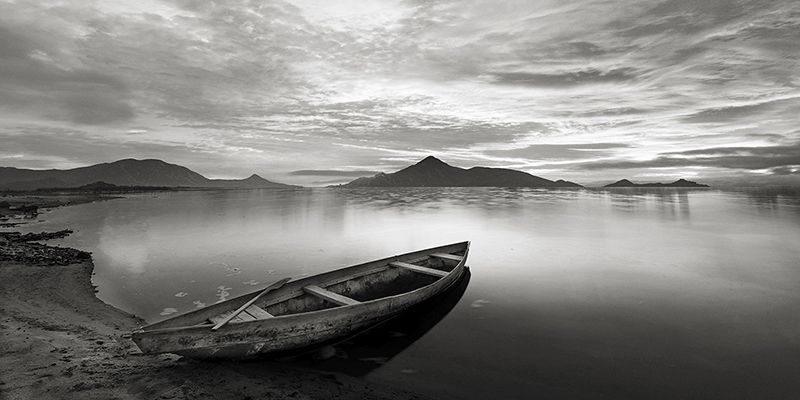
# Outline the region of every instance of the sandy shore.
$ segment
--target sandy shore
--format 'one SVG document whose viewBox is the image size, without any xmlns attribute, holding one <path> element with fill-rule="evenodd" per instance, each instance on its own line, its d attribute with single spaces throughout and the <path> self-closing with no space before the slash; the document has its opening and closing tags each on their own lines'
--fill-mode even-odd
<svg viewBox="0 0 800 400">
<path fill-rule="evenodd" d="M 401 399 L 422 397 L 399 389 L 373 385 L 356 378 L 300 369 L 286 363 L 264 360 L 244 362 L 200 362 L 171 355 L 143 356 L 125 335 L 142 324 L 141 320 L 100 301 L 94 294 L 95 290 L 91 284 L 92 262 L 88 260 L 67 265 L 20 264 L 13 261 L 0 261 L 0 399 L 214 399 L 218 398 L 235 399 L 287 398 L 306 399 Z"/>
</svg>

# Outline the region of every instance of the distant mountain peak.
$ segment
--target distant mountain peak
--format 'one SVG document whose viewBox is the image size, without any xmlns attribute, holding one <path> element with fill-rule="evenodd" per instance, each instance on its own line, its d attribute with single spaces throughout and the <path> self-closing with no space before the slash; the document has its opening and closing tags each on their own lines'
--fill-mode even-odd
<svg viewBox="0 0 800 400">
<path fill-rule="evenodd" d="M 532 175 L 522 171 L 501 168 L 473 167 L 468 169 L 452 166 L 433 156 L 428 156 L 417 163 L 393 173 L 387 174 L 383 173 L 370 177 L 361 177 L 343 186 L 350 187 L 554 187 L 582 187 L 577 184 L 560 180 L 556 182 Z"/>
<path fill-rule="evenodd" d="M 449 165 L 432 155 L 429 155 L 419 162 L 416 164 L 419 165 Z"/>
<path fill-rule="evenodd" d="M 656 183 L 648 183 L 638 184 L 634 183 L 627 179 L 623 179 L 611 184 L 603 186 L 608 188 L 621 187 L 666 187 L 681 188 L 694 187 L 698 188 L 703 187 L 708 187 L 708 185 L 698 183 L 693 181 L 689 181 L 685 179 L 681 178 L 671 183 L 667 183 L 667 184 L 655 182 Z"/>
<path fill-rule="evenodd" d="M 107 183 L 102 181 L 98 181 L 96 182 L 87 184 L 79 187 L 79 189 L 109 189 L 116 188 L 119 186 L 109 183 Z"/>
<path fill-rule="evenodd" d="M 33 190 L 41 188 L 75 188 L 88 185 L 88 188 L 101 188 L 109 185 L 124 186 L 177 187 L 212 188 L 290 188 L 294 186 L 269 181 L 255 174 L 245 179 L 209 179 L 183 166 L 173 164 L 157 159 L 139 159 L 128 158 L 122 160 L 66 170 L 42 170 L 4 169 L 0 177 L 0 188 L 16 190 Z"/>
<path fill-rule="evenodd" d="M 163 160 L 157 159 L 145 159 L 125 158 L 127 159 L 122 159 L 115 161 L 107 163 L 105 164 L 122 164 L 126 163 L 147 164 L 169 164 Z"/>
<path fill-rule="evenodd" d="M 698 183 L 694 181 L 687 180 L 685 179 L 681 178 L 676 181 L 671 183 L 669 185 L 681 187 L 708 187 L 708 185 Z"/>
</svg>

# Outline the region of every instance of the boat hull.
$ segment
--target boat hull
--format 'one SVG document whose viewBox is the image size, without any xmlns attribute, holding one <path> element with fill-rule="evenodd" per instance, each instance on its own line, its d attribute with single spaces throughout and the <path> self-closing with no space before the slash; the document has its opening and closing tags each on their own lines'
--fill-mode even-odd
<svg viewBox="0 0 800 400">
<path fill-rule="evenodd" d="M 281 353 L 346 338 L 377 325 L 434 296 L 445 291 L 462 277 L 465 267 L 468 247 L 461 261 L 445 276 L 428 285 L 406 293 L 352 305 L 240 323 L 231 323 L 214 332 L 207 326 L 178 327 L 134 332 L 131 338 L 144 353 L 173 353 L 196 359 L 233 358 L 247 358 L 267 354 Z"/>
</svg>

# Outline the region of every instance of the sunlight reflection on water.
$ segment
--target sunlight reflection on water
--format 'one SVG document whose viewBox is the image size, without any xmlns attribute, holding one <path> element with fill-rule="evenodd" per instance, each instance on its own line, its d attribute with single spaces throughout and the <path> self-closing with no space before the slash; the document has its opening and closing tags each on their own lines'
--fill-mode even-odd
<svg viewBox="0 0 800 400">
<path fill-rule="evenodd" d="M 800 389 L 794 378 L 800 375 L 800 251 L 800 195 L 791 191 L 738 191 L 653 189 L 597 190 L 547 190 L 476 188 L 410 188 L 406 189 L 323 189 L 282 191 L 171 192 L 63 208 L 48 215 L 48 221 L 26 229 L 73 226 L 78 232 L 60 242 L 93 251 L 101 299 L 152 321 L 174 311 L 183 312 L 261 287 L 284 276 L 306 275 L 443 243 L 471 240 L 471 281 L 462 299 L 443 320 L 397 356 L 369 374 L 369 378 L 461 398 L 526 398 L 530 392 L 544 396 L 599 397 L 598 393 L 624 393 L 636 398 L 660 393 L 672 398 L 699 393 L 699 397 L 744 396 L 757 386 L 763 398 Z"/>
</svg>

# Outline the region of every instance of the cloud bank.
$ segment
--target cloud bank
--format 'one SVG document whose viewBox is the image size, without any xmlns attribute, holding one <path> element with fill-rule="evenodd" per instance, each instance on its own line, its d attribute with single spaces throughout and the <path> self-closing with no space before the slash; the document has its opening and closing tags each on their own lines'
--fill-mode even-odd
<svg viewBox="0 0 800 400">
<path fill-rule="evenodd" d="M 186 165 L 210 177 L 242 177 L 254 172 L 271 179 L 306 184 L 349 171 L 390 171 L 432 153 L 459 166 L 481 165 L 517 168 L 553 179 L 563 178 L 585 183 L 627 177 L 704 177 L 709 179 L 746 175 L 757 181 L 766 176 L 796 176 L 800 89 L 800 3 L 789 0 L 757 1 L 730 0 L 580 1 L 454 1 L 382 0 L 371 2 L 305 0 L 292 2 L 146 0 L 135 2 L 0 1 L 0 165 L 41 168 L 69 167 L 127 157 L 157 157 Z"/>
</svg>

